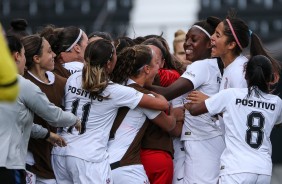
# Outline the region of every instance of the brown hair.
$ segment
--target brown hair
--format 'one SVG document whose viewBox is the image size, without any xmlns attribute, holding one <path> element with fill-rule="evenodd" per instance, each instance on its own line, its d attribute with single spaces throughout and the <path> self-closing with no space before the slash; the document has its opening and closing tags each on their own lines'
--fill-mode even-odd
<svg viewBox="0 0 282 184">
<path fill-rule="evenodd" d="M 97 97 L 108 98 L 106 97 L 102 97 L 101 94 L 108 85 L 109 79 L 109 75 L 106 70 L 104 66 L 108 63 L 106 62 L 112 61 L 115 49 L 114 47 L 109 40 L 101 39 L 94 42 L 91 42 L 86 48 L 84 57 L 85 61 L 85 65 L 82 71 L 82 88 L 90 92 L 90 97 L 93 98 Z"/>
<path fill-rule="evenodd" d="M 140 73 L 140 69 L 145 65 L 149 65 L 151 62 L 153 56 L 152 55 L 152 51 L 148 46 L 142 45 L 134 45 L 136 46 L 124 48 L 118 56 L 116 65 L 111 75 L 111 78 L 114 82 L 119 83 L 127 83 L 128 78 L 131 76 L 136 76 Z"/>
<path fill-rule="evenodd" d="M 36 55 L 42 56 L 42 52 L 43 44 L 42 46 L 43 40 L 43 38 L 36 34 L 34 35 L 30 35 L 22 38 L 22 40 L 21 40 L 25 50 L 26 64 L 26 66 L 29 70 L 34 64 L 33 57 Z"/>
<path fill-rule="evenodd" d="M 80 32 L 80 30 L 78 27 L 72 26 L 67 27 L 63 28 L 56 28 L 56 27 L 52 25 L 47 25 L 40 33 L 40 35 L 46 38 L 50 44 L 53 51 L 56 55 L 58 57 L 62 51 L 63 52 L 64 52 L 74 43 L 78 36 Z M 83 38 L 82 35 L 81 37 L 77 43 L 78 44 L 80 44 Z"/>
<path fill-rule="evenodd" d="M 258 55 L 263 55 L 265 56 L 271 61 L 273 69 L 273 72 L 279 74 L 281 69 L 281 66 L 279 62 L 269 55 L 269 53 L 264 49 L 261 41 L 258 35 L 254 33 L 250 30 L 248 26 L 242 19 L 236 18 L 235 17 L 235 13 L 231 11 L 227 17 L 228 21 L 229 20 L 240 45 L 244 48 L 248 47 L 250 40 L 250 53 L 251 57 Z M 236 41 L 231 29 L 228 23 L 225 18 L 225 20 L 223 20 L 224 28 L 224 33 L 227 37 L 227 43 L 229 43 L 233 41 L 236 42 L 236 46 L 234 50 L 235 54 L 239 55 L 242 51 L 240 47 Z"/>
<path fill-rule="evenodd" d="M 27 20 L 23 19 L 13 19 L 10 24 L 11 26 L 11 28 L 7 31 L 7 35 L 12 35 L 16 36 L 21 39 L 23 37 L 29 35 L 26 30 L 26 29 L 28 25 L 28 24 Z"/>
</svg>

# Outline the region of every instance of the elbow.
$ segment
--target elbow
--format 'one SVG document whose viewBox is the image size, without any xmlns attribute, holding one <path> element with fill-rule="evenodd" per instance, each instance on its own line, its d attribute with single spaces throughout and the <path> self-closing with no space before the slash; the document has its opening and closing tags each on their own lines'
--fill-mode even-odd
<svg viewBox="0 0 282 184">
<path fill-rule="evenodd" d="M 166 100 L 162 100 L 161 102 L 156 103 L 157 107 L 156 109 L 160 111 L 165 111 L 169 109 L 170 105 Z"/>
</svg>

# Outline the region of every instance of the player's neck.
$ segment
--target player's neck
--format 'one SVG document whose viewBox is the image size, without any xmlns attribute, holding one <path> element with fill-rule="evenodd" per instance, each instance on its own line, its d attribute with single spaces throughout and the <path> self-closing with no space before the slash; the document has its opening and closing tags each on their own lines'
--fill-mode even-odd
<svg viewBox="0 0 282 184">
<path fill-rule="evenodd" d="M 37 67 L 33 67 L 28 71 L 31 73 L 40 80 L 45 83 L 49 83 L 49 80 L 46 74 L 46 71 L 44 70 L 38 69 Z"/>
<path fill-rule="evenodd" d="M 139 77 L 130 77 L 130 79 L 131 79 L 139 85 L 143 87 L 145 83 L 144 79 L 143 79 Z"/>
<path fill-rule="evenodd" d="M 222 57 L 221 58 L 224 64 L 224 68 L 225 68 L 231 64 L 238 56 L 238 55 L 231 54 L 227 54 Z"/>
</svg>

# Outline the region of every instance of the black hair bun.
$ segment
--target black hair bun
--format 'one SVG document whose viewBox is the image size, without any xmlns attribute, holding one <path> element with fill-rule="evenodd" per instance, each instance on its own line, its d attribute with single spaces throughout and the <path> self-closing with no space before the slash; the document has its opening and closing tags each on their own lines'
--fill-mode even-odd
<svg viewBox="0 0 282 184">
<path fill-rule="evenodd" d="M 24 19 L 16 19 L 12 20 L 10 24 L 13 29 L 16 30 L 21 31 L 25 31 L 27 26 L 28 26 L 28 24 L 26 20 Z"/>
<path fill-rule="evenodd" d="M 217 26 L 221 21 L 219 18 L 212 16 L 211 16 L 206 19 L 207 23 L 211 25 L 212 27 L 216 28 Z"/>
</svg>

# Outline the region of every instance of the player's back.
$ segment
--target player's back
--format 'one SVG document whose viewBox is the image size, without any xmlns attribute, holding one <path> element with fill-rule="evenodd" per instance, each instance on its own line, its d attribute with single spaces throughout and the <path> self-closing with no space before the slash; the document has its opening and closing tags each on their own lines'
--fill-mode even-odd
<svg viewBox="0 0 282 184">
<path fill-rule="evenodd" d="M 74 128 L 68 127 L 64 128 L 60 135 L 64 137 L 68 144 L 68 146 L 63 148 L 54 148 L 52 154 L 73 156 L 93 162 L 99 162 L 107 158 L 107 144 L 111 128 L 119 108 L 120 107 L 126 106 L 132 109 L 135 108 L 141 99 L 143 94 L 131 88 L 110 82 L 109 84 L 99 96 L 90 97 L 90 92 L 89 92 L 82 88 L 82 72 L 76 72 L 68 78 L 65 89 L 65 110 L 74 113 L 76 116 L 81 118 L 82 124 L 82 129 L 80 135 Z"/>
<path fill-rule="evenodd" d="M 246 88 L 239 89 L 229 89 L 227 94 L 229 101 L 227 106 L 223 115 L 224 122 L 226 129 L 225 142 L 226 140 L 226 148 L 221 157 L 221 173 L 229 173 L 227 174 L 246 172 L 250 172 L 270 175 L 272 166 L 271 159 L 271 143 L 269 138 L 272 129 L 275 123 L 281 123 L 281 99 L 277 96 L 269 94 L 266 94 L 260 91 L 260 95 L 256 95 L 253 91 L 249 98 L 247 97 L 248 89 Z"/>
</svg>

